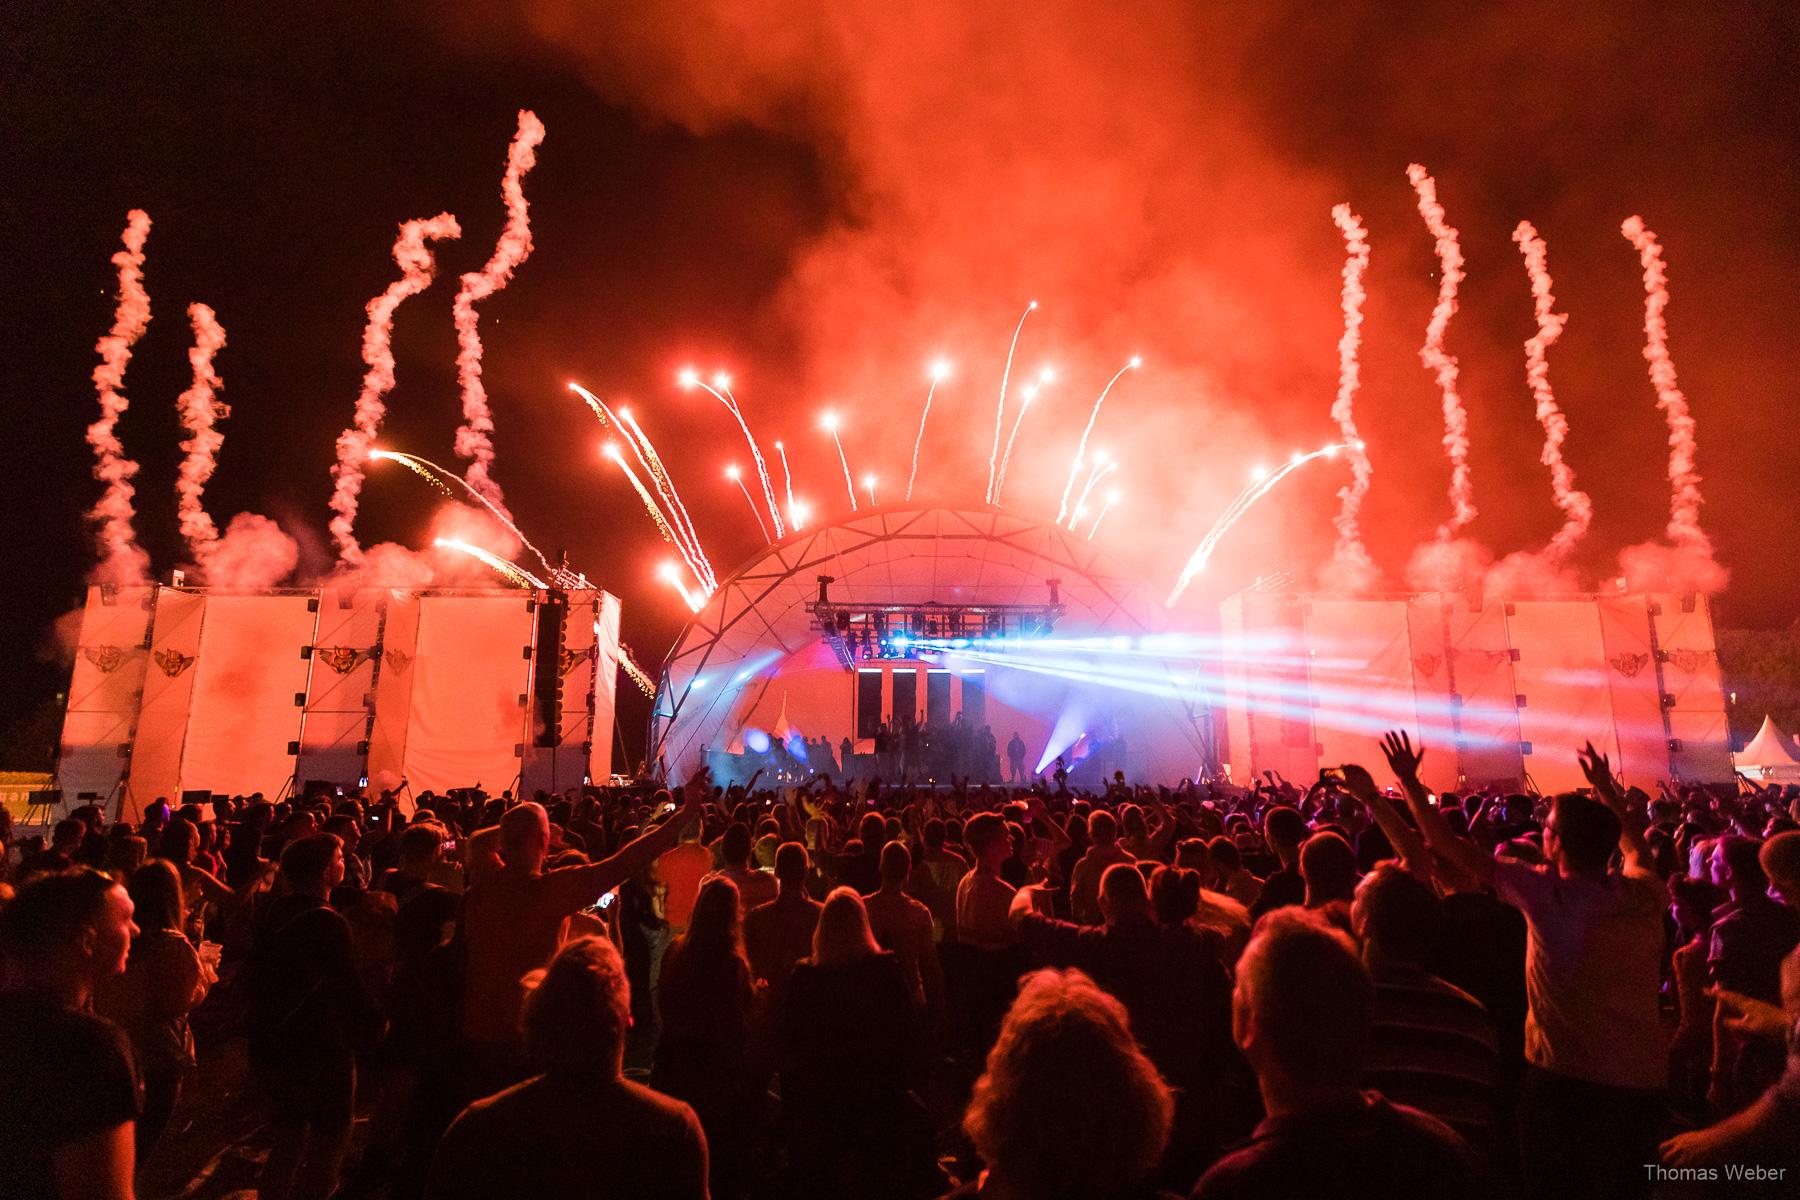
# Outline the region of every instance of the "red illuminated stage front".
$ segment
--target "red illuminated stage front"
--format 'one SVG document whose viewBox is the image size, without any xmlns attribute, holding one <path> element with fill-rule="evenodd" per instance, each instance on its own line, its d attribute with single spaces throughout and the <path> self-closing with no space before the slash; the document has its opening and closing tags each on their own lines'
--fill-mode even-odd
<svg viewBox="0 0 1800 1200">
<path fill-rule="evenodd" d="M 1659 781 L 1720 782 L 1732 779 L 1724 697 L 1707 598 L 1694 594 L 1607 595 L 1473 602 L 1458 592 L 1367 598 L 1252 590 L 1230 597 L 1223 606 L 1225 764 L 1240 783 L 1272 770 L 1297 783 L 1315 779 L 1320 768 L 1353 761 L 1386 773 L 1377 740 L 1386 728 L 1407 728 L 1429 745 L 1422 775 L 1433 789 L 1529 783 L 1546 792 L 1584 786 L 1575 752 L 1589 741 L 1610 755 L 1624 781 L 1652 790 Z"/>
<path fill-rule="evenodd" d="M 515 589 L 299 589 L 251 592 L 171 587 L 95 588 L 88 591 L 57 772 L 66 797 L 92 794 L 133 818 L 148 802 L 196 791 L 277 796 L 310 781 L 438 791 L 480 784 L 494 793 L 506 788 L 566 788 L 610 773 L 620 607 L 616 598 L 597 590 L 529 592 Z"/>
</svg>

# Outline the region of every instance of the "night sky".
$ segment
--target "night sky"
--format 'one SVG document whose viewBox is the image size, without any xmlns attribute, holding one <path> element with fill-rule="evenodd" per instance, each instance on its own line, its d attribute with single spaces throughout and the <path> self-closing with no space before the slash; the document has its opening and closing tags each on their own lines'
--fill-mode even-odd
<svg viewBox="0 0 1800 1200">
<path fill-rule="evenodd" d="M 1430 166 L 1469 263 L 1462 310 L 1449 331 L 1472 421 L 1478 538 L 1498 554 L 1539 547 L 1556 527 L 1519 346 L 1534 327 L 1512 226 L 1529 217 L 1545 235 L 1568 331 L 1551 354 L 1551 377 L 1572 426 L 1566 451 L 1598 513 L 1578 565 L 1586 586 L 1616 574 L 1619 549 L 1658 536 L 1667 511 L 1662 422 L 1643 366 L 1639 266 L 1618 222 L 1638 212 L 1661 237 L 1671 267 L 1671 346 L 1698 423 L 1706 525 L 1733 580 L 1718 605 L 1724 624 L 1773 627 L 1793 621 L 1800 508 L 1790 500 L 1800 301 L 1800 18 L 1792 4 L 1708 4 L 1657 18 L 1587 17 L 1564 5 L 1284 4 L 803 5 L 757 0 L 621 5 L 515 1 L 450 5 L 9 4 L 0 15 L 0 293 L 7 556 L 0 725 L 11 725 L 67 679 L 48 647 L 94 560 L 82 514 L 98 494 L 82 429 L 94 416 L 93 345 L 112 320 L 113 253 L 130 207 L 153 216 L 145 274 L 155 316 L 126 377 L 125 446 L 140 461 L 138 534 L 160 576 L 182 562 L 172 491 L 190 300 L 212 305 L 230 338 L 218 361 L 232 413 L 207 505 L 221 523 L 240 509 L 271 515 L 302 543 L 302 577 L 324 574 L 332 446 L 357 397 L 362 306 L 390 281 L 396 224 L 448 209 L 465 235 L 439 252 L 439 283 L 400 309 L 385 444 L 451 463 L 457 404 L 452 278 L 485 262 L 503 220 L 498 184 L 519 108 L 534 109 L 549 131 L 526 187 L 537 251 L 482 313 L 499 480 L 522 527 L 625 599 L 625 640 L 656 661 L 685 615 L 653 570 L 670 555 L 620 479 L 596 455 L 603 436 L 564 383 L 631 401 L 672 467 L 721 576 L 755 549 L 758 534 L 723 464 L 748 460 L 718 405 L 672 386 L 679 366 L 728 367 L 763 445 L 786 438 L 800 490 L 828 511 L 845 503 L 821 408 L 840 408 L 852 465 L 897 497 L 931 358 L 958 364 L 932 411 L 923 494 L 980 500 L 1001 357 L 1025 300 L 1042 303 L 1020 346 L 1020 370 L 1054 362 L 1060 375 L 1025 425 L 1007 504 L 1053 515 L 1074 437 L 1098 387 L 1133 352 L 1147 367 L 1111 398 L 1095 440 L 1129 456 L 1125 497 L 1100 539 L 1162 587 L 1255 463 L 1330 440 L 1342 250 L 1328 208 L 1348 200 L 1368 222 L 1374 255 L 1359 419 L 1377 472 L 1366 518 L 1371 548 L 1393 578 L 1445 514 L 1437 390 L 1415 356 L 1435 290 L 1435 261 L 1403 172 L 1413 160 Z M 1300 477 L 1223 548 L 1196 612 L 1270 568 L 1311 572 L 1330 550 L 1337 475 Z M 364 543 L 424 541 L 438 500 L 416 477 L 384 467 L 366 484 L 357 532 Z"/>
</svg>

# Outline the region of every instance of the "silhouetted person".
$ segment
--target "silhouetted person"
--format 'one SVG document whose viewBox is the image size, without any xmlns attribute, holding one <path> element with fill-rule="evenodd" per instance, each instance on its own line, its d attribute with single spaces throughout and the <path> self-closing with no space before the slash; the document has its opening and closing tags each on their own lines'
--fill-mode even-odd
<svg viewBox="0 0 1800 1200">
<path fill-rule="evenodd" d="M 698 1118 L 687 1105 L 622 1078 L 622 1056 L 631 1003 L 623 963 L 610 941 L 586 936 L 563 946 L 523 1005 L 524 1046 L 539 1075 L 468 1107 L 450 1127 L 438 1149 L 427 1191 L 430 1200 L 482 1200 L 510 1196 L 567 1200 L 707 1200 L 708 1149 Z"/>
<path fill-rule="evenodd" d="M 974 1089 L 963 1126 L 986 1165 L 979 1179 L 952 1195 L 1000 1200 L 1138 1200 L 1156 1195 L 1145 1182 L 1168 1142 L 1173 1104 L 1169 1089 L 1133 1040 L 1123 1007 L 1080 972 L 1038 971 L 1025 979 Z"/>
<path fill-rule="evenodd" d="M 135 1124 L 139 1116 L 139 1079 L 125 1032 L 88 1011 L 96 989 L 125 971 L 131 942 L 137 932 L 129 894 L 105 875 L 86 867 L 36 876 L 0 912 L 0 1076 L 0 1195 L 29 1199 L 84 1196 L 129 1200 L 133 1194 Z"/>
<path fill-rule="evenodd" d="M 1471 1148 L 1438 1120 L 1361 1088 L 1374 1000 L 1371 978 L 1348 937 L 1316 916 L 1289 906 L 1261 919 L 1241 960 L 1233 999 L 1233 1035 L 1256 1075 L 1267 1115 L 1249 1144 L 1223 1158 L 1205 1173 L 1193 1193 L 1197 1200 L 1229 1200 L 1257 1198 L 1413 1197 L 1443 1200 L 1487 1196 L 1489 1188 Z"/>
</svg>

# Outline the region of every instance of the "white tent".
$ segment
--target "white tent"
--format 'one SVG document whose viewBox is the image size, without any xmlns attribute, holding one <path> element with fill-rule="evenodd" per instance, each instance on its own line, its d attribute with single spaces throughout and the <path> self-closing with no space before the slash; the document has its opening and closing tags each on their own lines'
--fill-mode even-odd
<svg viewBox="0 0 1800 1200">
<path fill-rule="evenodd" d="M 1734 755 L 1735 769 L 1751 779 L 1800 781 L 1800 757 L 1796 757 L 1788 738 L 1767 714 L 1759 731 L 1743 750 Z"/>
</svg>

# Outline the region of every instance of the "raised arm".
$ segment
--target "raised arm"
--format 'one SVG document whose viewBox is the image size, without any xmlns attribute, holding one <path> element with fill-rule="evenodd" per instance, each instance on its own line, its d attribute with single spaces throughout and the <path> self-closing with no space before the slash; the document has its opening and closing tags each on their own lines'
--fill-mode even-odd
<svg viewBox="0 0 1800 1200">
<path fill-rule="evenodd" d="M 1622 790 L 1612 772 L 1607 756 L 1597 751 L 1589 741 L 1578 755 L 1578 760 L 1596 795 L 1619 819 L 1621 830 L 1619 846 L 1627 870 L 1649 871 L 1651 862 L 1651 854 L 1644 836 L 1644 826 L 1629 809 Z"/>
<path fill-rule="evenodd" d="M 664 852 L 674 846 L 684 828 L 699 817 L 702 805 L 712 788 L 710 769 L 703 767 L 688 780 L 684 788 L 682 804 L 663 824 L 626 844 L 608 858 L 586 867 L 573 868 L 591 875 L 583 880 L 584 888 L 593 897 L 610 890 L 653 862 Z"/>
<path fill-rule="evenodd" d="M 1458 835 L 1437 808 L 1430 803 L 1429 795 L 1417 772 L 1425 751 L 1422 745 L 1415 750 L 1408 734 L 1403 731 L 1393 731 L 1383 737 L 1382 744 L 1383 752 L 1402 788 L 1426 846 L 1472 876 L 1484 886 L 1491 883 L 1494 875 L 1494 860 L 1474 843 Z"/>
<path fill-rule="evenodd" d="M 1408 871 L 1429 882 L 1433 877 L 1433 863 L 1422 836 L 1404 818 L 1388 798 L 1381 794 L 1367 770 L 1356 764 L 1345 764 L 1340 770 L 1347 790 L 1366 807 Z"/>
</svg>

